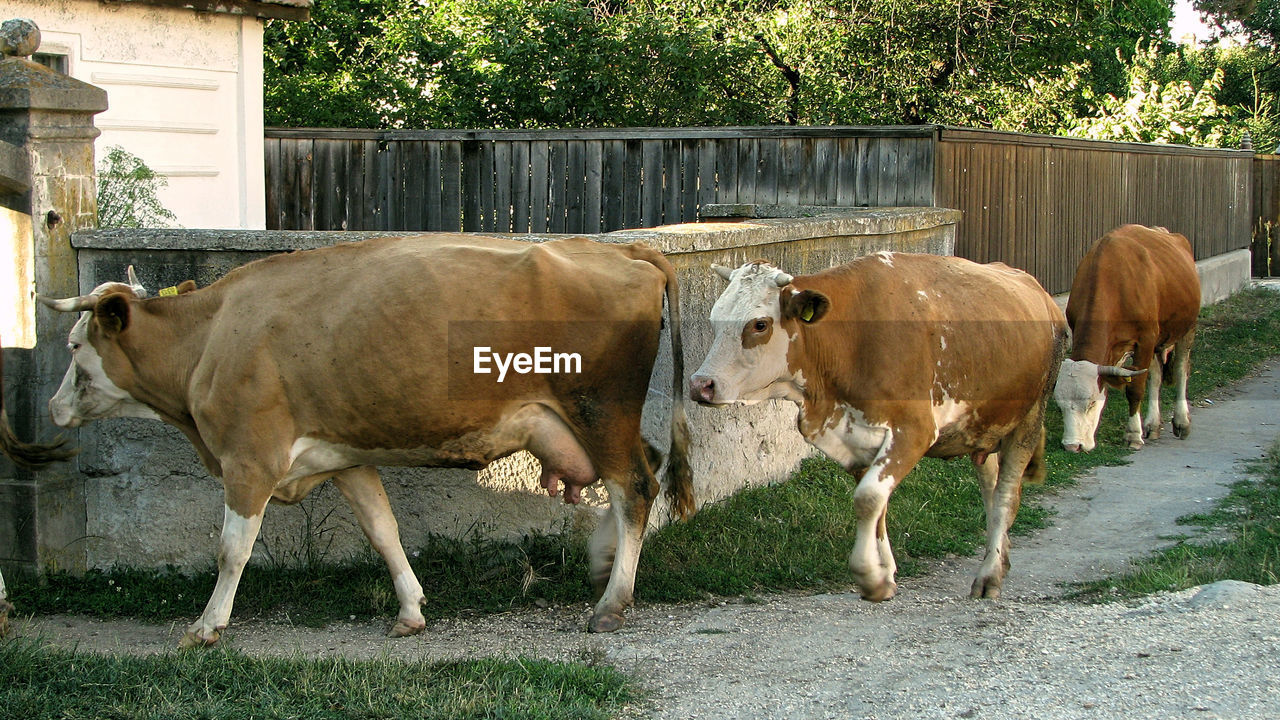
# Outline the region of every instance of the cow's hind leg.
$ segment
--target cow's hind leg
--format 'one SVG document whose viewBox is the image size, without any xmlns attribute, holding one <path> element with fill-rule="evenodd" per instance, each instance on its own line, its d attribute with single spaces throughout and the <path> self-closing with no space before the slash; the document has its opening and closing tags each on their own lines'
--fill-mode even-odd
<svg viewBox="0 0 1280 720">
<path fill-rule="evenodd" d="M 1020 504 L 1023 476 L 1042 439 L 1043 407 L 1041 403 L 1001 444 L 999 451 L 988 456 L 982 464 L 975 463 L 982 489 L 987 525 L 987 539 L 984 559 L 971 589 L 970 598 L 999 599 L 1004 579 L 1010 566 L 1008 530 L 1016 517 Z"/>
<path fill-rule="evenodd" d="M 660 488 L 643 456 L 642 449 L 638 443 L 634 449 L 630 470 L 616 473 L 605 472 L 603 479 L 610 498 L 610 507 L 593 535 L 591 543 L 591 569 L 593 582 L 600 591 L 600 597 L 587 627 L 591 632 L 612 632 L 623 625 L 622 612 L 633 603 L 636 569 L 651 506 Z"/>
<path fill-rule="evenodd" d="M 1150 365 L 1146 380 L 1146 404 L 1145 417 L 1142 425 L 1144 437 L 1149 440 L 1155 440 L 1159 438 L 1162 430 L 1163 421 L 1160 403 L 1160 396 L 1165 364 L 1162 360 L 1162 353 L 1157 352 Z"/>
<path fill-rule="evenodd" d="M 398 524 L 393 514 L 383 485 L 376 469 L 368 465 L 345 470 L 335 475 L 334 482 L 351 506 L 362 529 L 373 547 L 384 558 L 391 575 L 400 607 L 397 620 L 388 633 L 389 637 L 402 637 L 416 634 L 425 629 L 425 621 L 420 608 L 425 601 L 423 590 L 406 557 L 398 530 Z"/>
<path fill-rule="evenodd" d="M 218 576 L 215 588 L 201 617 L 191 625 L 179 644 L 183 648 L 215 644 L 228 623 L 239 581 L 258 535 L 273 483 L 269 481 L 247 482 L 238 479 L 237 474 L 228 470 L 228 480 L 224 482 L 226 489 L 226 503 L 218 559 Z"/>
<path fill-rule="evenodd" d="M 1176 397 L 1173 418 L 1173 430 L 1176 437 L 1186 440 L 1191 431 L 1191 424 L 1189 414 L 1189 404 L 1187 398 L 1187 385 L 1191 368 L 1190 356 L 1195 334 L 1194 326 L 1185 336 L 1176 343 L 1174 348 L 1172 370 L 1176 387 Z"/>
</svg>

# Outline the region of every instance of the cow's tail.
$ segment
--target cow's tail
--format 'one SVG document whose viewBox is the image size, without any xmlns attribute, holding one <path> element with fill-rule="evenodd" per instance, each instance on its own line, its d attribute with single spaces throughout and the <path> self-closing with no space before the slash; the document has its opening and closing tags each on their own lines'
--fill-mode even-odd
<svg viewBox="0 0 1280 720">
<path fill-rule="evenodd" d="M 33 444 L 20 441 L 14 433 L 9 423 L 3 404 L 3 356 L 0 352 L 0 451 L 20 466 L 32 469 L 40 468 L 56 461 L 65 460 L 75 455 L 78 450 L 65 448 L 67 440 L 60 436 L 48 444 Z"/>
<path fill-rule="evenodd" d="M 678 281 L 674 267 L 661 253 L 642 244 L 634 244 L 633 248 L 638 258 L 648 261 L 664 273 L 666 280 L 666 297 L 668 307 L 673 369 L 671 433 L 671 442 L 663 485 L 673 513 L 682 519 L 690 517 L 697 510 L 693 489 L 692 470 L 688 458 L 689 434 L 683 399 L 685 384 Z"/>
</svg>

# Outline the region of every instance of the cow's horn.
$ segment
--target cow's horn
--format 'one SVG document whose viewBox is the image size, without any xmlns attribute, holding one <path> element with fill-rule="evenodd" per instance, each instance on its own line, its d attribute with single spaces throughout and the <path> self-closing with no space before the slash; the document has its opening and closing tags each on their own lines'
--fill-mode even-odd
<svg viewBox="0 0 1280 720">
<path fill-rule="evenodd" d="M 733 269 L 725 266 L 713 263 L 711 266 L 714 272 L 727 281 L 730 280 Z"/>
<path fill-rule="evenodd" d="M 779 272 L 774 279 L 778 287 L 784 287 L 793 281 L 793 276 L 783 272 Z"/>
<path fill-rule="evenodd" d="M 1104 365 L 1098 367 L 1098 376 L 1107 376 L 1129 378 L 1147 372 L 1147 369 L 1130 369 L 1117 366 L 1112 366 Z"/>
<path fill-rule="evenodd" d="M 42 304 L 55 310 L 62 312 L 70 312 L 88 310 L 93 308 L 97 305 L 98 298 L 93 295 L 87 295 L 63 299 L 53 299 L 37 294 L 36 299 Z"/>
<path fill-rule="evenodd" d="M 146 297 L 146 291 L 138 279 L 135 272 L 133 265 L 129 265 L 127 269 L 127 276 L 128 282 L 136 295 L 141 298 Z"/>
</svg>

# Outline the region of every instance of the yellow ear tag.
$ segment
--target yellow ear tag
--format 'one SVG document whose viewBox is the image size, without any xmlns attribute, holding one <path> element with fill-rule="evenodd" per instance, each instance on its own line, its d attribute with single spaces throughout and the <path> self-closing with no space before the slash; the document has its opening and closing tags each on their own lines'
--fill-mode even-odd
<svg viewBox="0 0 1280 720">
<path fill-rule="evenodd" d="M 1131 384 L 1133 379 L 1131 376 L 1126 376 L 1122 378 L 1122 381 L 1127 384 Z"/>
<path fill-rule="evenodd" d="M 179 294 L 177 289 L 175 286 L 171 286 L 159 290 L 157 295 L 163 297 L 168 296 L 176 296 Z"/>
<path fill-rule="evenodd" d="M 814 307 L 812 303 L 810 303 L 802 310 L 801 317 L 803 321 L 807 322 L 811 322 L 814 316 Z"/>
</svg>

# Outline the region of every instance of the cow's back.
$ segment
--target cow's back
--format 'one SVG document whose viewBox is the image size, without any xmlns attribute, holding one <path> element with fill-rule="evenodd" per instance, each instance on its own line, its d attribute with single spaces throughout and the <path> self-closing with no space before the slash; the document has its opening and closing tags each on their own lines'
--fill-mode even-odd
<svg viewBox="0 0 1280 720">
<path fill-rule="evenodd" d="M 805 331 L 805 353 L 834 366 L 820 370 L 844 401 L 865 409 L 869 422 L 892 418 L 905 404 L 916 403 L 929 407 L 952 401 L 986 408 L 985 417 L 996 426 L 1016 421 L 1047 392 L 1066 325 L 1061 312 L 1033 277 L 999 263 L 984 265 L 958 258 L 923 255 L 871 255 L 839 268 L 795 280 L 797 289 L 817 289 L 833 300 L 826 320 Z"/>
<path fill-rule="evenodd" d="M 1077 268 L 1066 310 L 1074 339 L 1072 359 L 1087 359 L 1102 364 L 1111 364 L 1119 359 L 1110 357 L 1114 346 L 1136 338 L 1150 336 L 1151 345 L 1161 345 L 1181 337 L 1195 324 L 1200 304 L 1200 286 L 1192 249 L 1188 240 L 1182 235 L 1139 225 L 1126 225 L 1109 232 L 1095 243 Z"/>
</svg>

